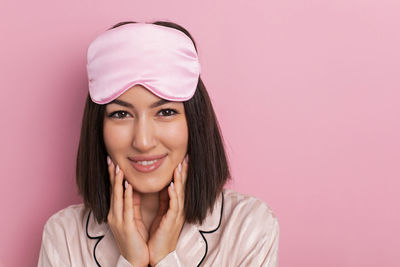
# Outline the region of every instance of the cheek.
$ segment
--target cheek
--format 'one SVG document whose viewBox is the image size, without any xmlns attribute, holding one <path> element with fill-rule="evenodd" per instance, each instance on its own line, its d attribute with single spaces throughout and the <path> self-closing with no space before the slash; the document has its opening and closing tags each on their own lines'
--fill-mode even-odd
<svg viewBox="0 0 400 267">
<path fill-rule="evenodd" d="M 184 150 L 185 153 L 187 149 L 188 137 L 188 129 L 186 123 L 186 121 L 182 121 L 182 122 L 172 125 L 163 128 L 161 132 L 160 138 L 162 139 L 165 144 L 171 148 L 178 150 Z"/>
<path fill-rule="evenodd" d="M 104 124 L 103 131 L 104 142 L 106 147 L 108 151 L 111 151 L 121 149 L 125 147 L 127 142 L 129 142 L 129 141 L 131 137 L 131 129 L 125 125 L 118 125 L 120 126 L 112 125 L 110 124 L 105 122 Z"/>
</svg>

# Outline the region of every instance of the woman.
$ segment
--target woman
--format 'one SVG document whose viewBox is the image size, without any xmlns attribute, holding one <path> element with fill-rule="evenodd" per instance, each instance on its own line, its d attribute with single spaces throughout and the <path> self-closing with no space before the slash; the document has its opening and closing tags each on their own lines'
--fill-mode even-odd
<svg viewBox="0 0 400 267">
<path fill-rule="evenodd" d="M 77 185 L 85 203 L 70 206 L 54 214 L 45 224 L 38 266 L 273 266 L 277 266 L 279 228 L 276 216 L 263 201 L 222 188 L 230 176 L 229 168 L 217 120 L 205 87 L 200 77 L 200 69 L 195 42 L 189 33 L 177 24 L 161 21 L 152 23 L 123 22 L 117 24 L 96 38 L 88 47 L 88 64 L 89 92 L 84 113 L 77 160 Z"/>
</svg>

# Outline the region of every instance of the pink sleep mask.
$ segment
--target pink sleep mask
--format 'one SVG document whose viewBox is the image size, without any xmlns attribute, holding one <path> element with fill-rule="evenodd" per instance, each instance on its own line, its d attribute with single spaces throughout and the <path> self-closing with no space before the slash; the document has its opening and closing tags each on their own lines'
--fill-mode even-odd
<svg viewBox="0 0 400 267">
<path fill-rule="evenodd" d="M 200 73 L 200 65 L 195 47 L 191 39 L 181 31 L 170 27 L 144 23 L 129 23 L 104 32 L 100 35 L 89 45 L 87 53 L 87 68 L 89 84 L 89 93 L 92 101 L 98 104 L 106 104 L 117 98 L 127 90 L 136 84 L 140 84 L 161 98 L 172 101 L 185 101 L 190 99 L 195 93 Z"/>
</svg>

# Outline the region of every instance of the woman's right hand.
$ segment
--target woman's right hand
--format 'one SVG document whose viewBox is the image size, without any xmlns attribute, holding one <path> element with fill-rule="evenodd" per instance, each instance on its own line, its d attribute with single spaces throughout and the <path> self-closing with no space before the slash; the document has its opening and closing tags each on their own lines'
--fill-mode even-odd
<svg viewBox="0 0 400 267">
<path fill-rule="evenodd" d="M 124 175 L 122 170 L 111 161 L 108 156 L 107 159 L 109 163 L 108 167 L 111 186 L 111 195 L 110 208 L 107 219 L 110 227 L 119 247 L 122 256 L 127 260 L 135 267 L 148 266 L 149 262 L 149 254 L 147 245 L 148 233 L 143 223 L 140 210 L 140 197 L 138 193 L 134 193 L 132 186 L 126 182 L 125 187 L 125 195 L 122 183 Z"/>
</svg>

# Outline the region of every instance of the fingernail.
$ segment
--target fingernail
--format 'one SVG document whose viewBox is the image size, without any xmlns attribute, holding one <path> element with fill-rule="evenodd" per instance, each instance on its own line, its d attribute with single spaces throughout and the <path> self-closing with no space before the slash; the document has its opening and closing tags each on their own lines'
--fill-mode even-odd
<svg viewBox="0 0 400 267">
<path fill-rule="evenodd" d="M 182 167 L 181 163 L 179 163 L 178 168 L 178 170 L 181 174 Z"/>
<path fill-rule="evenodd" d="M 187 164 L 189 160 L 188 155 L 186 155 L 185 160 L 185 161 Z"/>
<path fill-rule="evenodd" d="M 172 181 L 170 185 L 173 190 L 174 190 L 174 183 Z"/>
<path fill-rule="evenodd" d="M 108 155 L 107 158 L 107 162 L 109 166 L 111 162 L 111 160 L 109 156 Z"/>
<path fill-rule="evenodd" d="M 119 165 L 117 165 L 116 170 L 116 174 L 118 174 L 120 169 Z"/>
<path fill-rule="evenodd" d="M 126 179 L 125 182 L 125 190 L 128 186 L 128 183 Z"/>
</svg>

